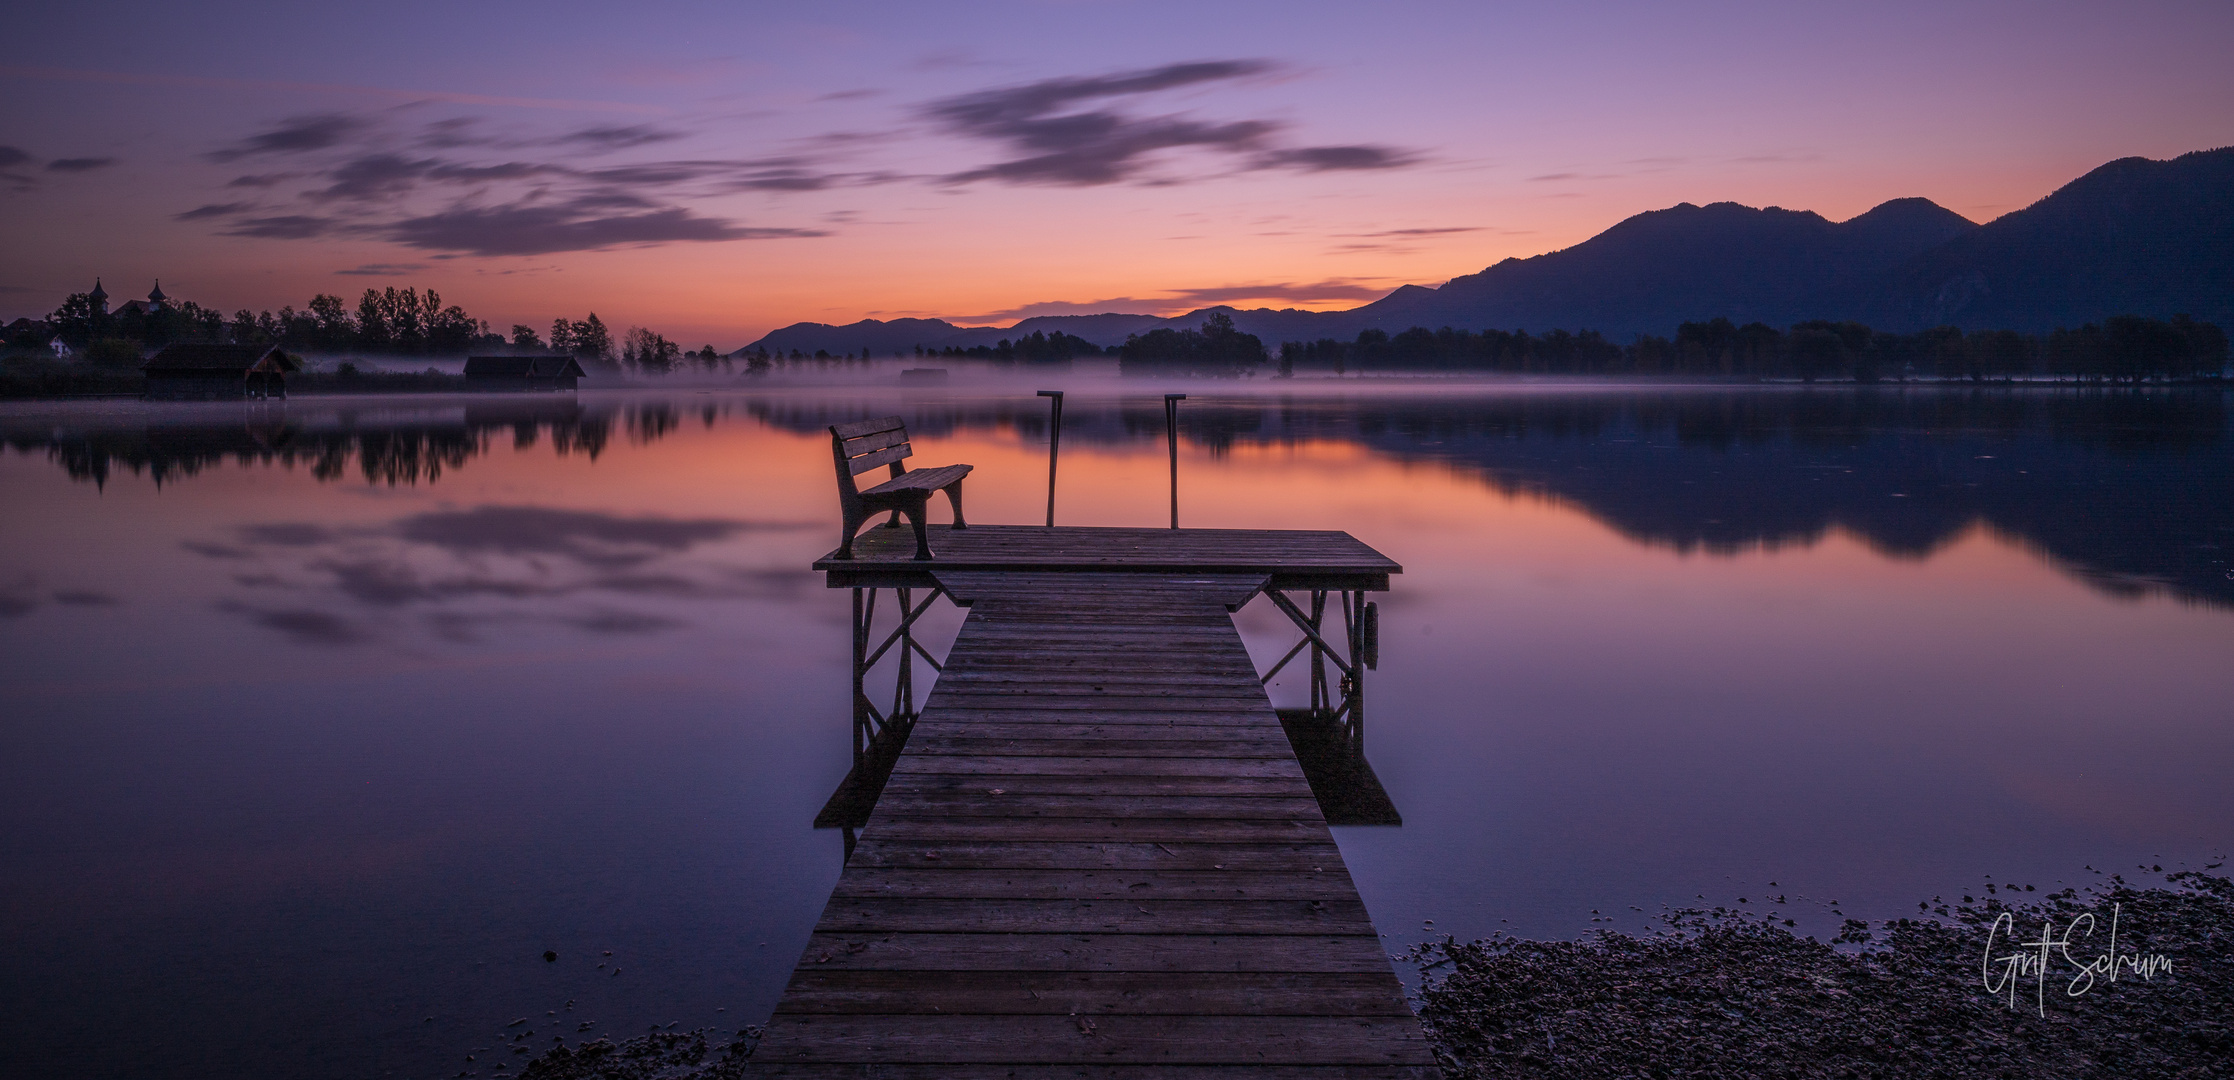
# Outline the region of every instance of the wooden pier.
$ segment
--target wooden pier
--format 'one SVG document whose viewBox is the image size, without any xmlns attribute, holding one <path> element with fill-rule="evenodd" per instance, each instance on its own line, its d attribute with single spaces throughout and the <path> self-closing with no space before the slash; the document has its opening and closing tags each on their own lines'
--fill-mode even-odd
<svg viewBox="0 0 2234 1080">
<path fill-rule="evenodd" d="M 1432 1077 L 1433 1060 L 1298 760 L 1228 613 L 1269 589 L 1305 632 L 1297 650 L 1331 657 L 1342 694 L 1314 675 L 1314 705 L 1333 731 L 1362 732 L 1362 675 L 1372 649 L 1365 591 L 1384 588 L 1396 564 L 1343 533 L 975 526 L 965 532 L 934 530 L 935 562 L 911 562 L 912 536 L 874 528 L 856 544 L 857 559 L 818 561 L 833 586 L 856 589 L 857 798 L 874 801 L 841 878 L 752 1061 L 760 1075 L 795 1077 Z M 908 641 L 910 623 L 941 593 L 970 611 L 943 662 Z M 896 647 L 901 668 L 892 708 L 878 709 L 862 689 L 861 672 Z M 900 590 L 896 630 L 878 647 L 861 599 L 881 586 Z M 915 656 L 944 668 L 919 711 L 910 701 Z M 1326 616 L 1329 592 L 1340 595 L 1341 634 Z M 1308 613 L 1282 590 L 1309 592 Z"/>
</svg>

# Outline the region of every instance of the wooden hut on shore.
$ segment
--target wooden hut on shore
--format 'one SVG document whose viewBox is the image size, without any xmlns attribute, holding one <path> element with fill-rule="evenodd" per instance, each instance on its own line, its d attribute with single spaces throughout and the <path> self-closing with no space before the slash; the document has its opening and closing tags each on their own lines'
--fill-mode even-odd
<svg viewBox="0 0 2234 1080">
<path fill-rule="evenodd" d="M 468 357 L 464 369 L 467 390 L 480 392 L 573 391 L 577 389 L 577 382 L 585 373 L 574 357 L 567 355 L 505 355 Z"/>
<path fill-rule="evenodd" d="M 197 343 L 180 343 L 166 346 L 141 366 L 146 376 L 146 397 L 152 400 L 195 400 L 285 397 L 284 375 L 301 370 L 301 363 L 274 346 Z"/>
</svg>

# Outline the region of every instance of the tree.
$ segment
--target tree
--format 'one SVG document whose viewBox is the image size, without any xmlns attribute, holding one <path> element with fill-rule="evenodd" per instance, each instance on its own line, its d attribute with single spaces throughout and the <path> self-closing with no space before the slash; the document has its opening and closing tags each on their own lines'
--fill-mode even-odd
<svg viewBox="0 0 2234 1080">
<path fill-rule="evenodd" d="M 531 326 L 516 323 L 511 329 L 510 343 L 514 348 L 539 352 L 545 351 L 547 347 Z"/>
<path fill-rule="evenodd" d="M 1806 382 L 1813 382 L 1821 375 L 1841 369 L 1845 358 L 1845 347 L 1839 335 L 1819 325 L 1799 324 L 1786 338 L 1786 348 L 1795 372 Z"/>
<path fill-rule="evenodd" d="M 553 321 L 550 346 L 554 351 L 563 352 L 581 359 L 585 368 L 611 372 L 619 369 L 614 360 L 613 344 L 608 330 L 596 314 L 591 312 L 586 319 L 572 322 L 562 318 Z"/>
<path fill-rule="evenodd" d="M 1239 332 L 1226 312 L 1216 312 L 1196 330 L 1175 330 L 1164 328 L 1130 336 L 1119 349 L 1121 374 L 1148 374 L 1163 373 L 1239 377 L 1269 359 L 1261 340 L 1255 336 Z"/>
<path fill-rule="evenodd" d="M 86 363 L 92 367 L 108 370 L 127 370 L 137 367 L 143 359 L 142 349 L 138 343 L 118 337 L 105 337 L 93 341 L 84 352 Z"/>
<path fill-rule="evenodd" d="M 640 327 L 632 327 L 624 337 L 623 366 L 631 370 L 642 370 L 646 375 L 663 376 L 672 373 L 681 356 L 681 349 L 677 344 L 661 335 Z"/>
<path fill-rule="evenodd" d="M 329 294 L 318 294 L 308 302 L 307 311 L 315 326 L 315 344 L 321 348 L 338 351 L 349 348 L 357 339 L 357 327 L 341 297 Z"/>
<path fill-rule="evenodd" d="M 61 306 L 47 317 L 57 334 L 69 345 L 84 347 L 98 335 L 108 332 L 113 324 L 113 317 L 98 310 L 93 303 L 90 294 L 81 292 L 68 295 Z"/>
</svg>

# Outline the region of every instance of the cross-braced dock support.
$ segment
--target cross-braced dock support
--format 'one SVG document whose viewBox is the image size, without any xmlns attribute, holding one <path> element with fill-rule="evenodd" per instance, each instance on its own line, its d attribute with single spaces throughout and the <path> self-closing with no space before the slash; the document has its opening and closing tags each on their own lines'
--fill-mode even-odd
<svg viewBox="0 0 2234 1080">
<path fill-rule="evenodd" d="M 913 664 L 918 656 L 936 672 L 942 669 L 941 662 L 916 640 L 913 631 L 915 624 L 945 592 L 935 585 L 924 591 L 901 586 L 892 589 L 900 616 L 899 622 L 872 651 L 869 644 L 875 637 L 875 615 L 880 588 L 853 588 L 853 664 L 852 677 L 854 756 L 857 768 L 881 742 L 903 739 L 917 717 Z M 879 710 L 868 689 L 869 677 L 880 661 L 897 647 L 894 693 L 889 709 Z M 918 604 L 912 595 L 919 591 L 926 593 Z"/>
<path fill-rule="evenodd" d="M 1378 669 L 1378 605 L 1366 600 L 1364 591 L 1310 589 L 1308 614 L 1283 590 L 1268 588 L 1263 592 L 1305 635 L 1260 678 L 1265 685 L 1308 648 L 1309 698 L 1308 713 L 1314 721 L 1333 727 L 1354 751 L 1362 753 L 1365 715 L 1365 671 Z M 1330 637 L 1327 606 L 1331 595 L 1342 618 L 1339 649 Z"/>
<path fill-rule="evenodd" d="M 935 673 L 944 669 L 941 660 L 931 654 L 915 636 L 916 624 L 946 592 L 935 583 L 927 588 L 901 586 L 890 588 L 899 622 L 879 638 L 876 621 L 880 587 L 852 588 L 852 768 L 815 820 L 816 827 L 836 827 L 842 830 L 849 857 L 857 843 L 857 830 L 866 823 L 888 776 L 920 714 L 918 707 L 915 666 L 918 658 Z M 889 658 L 894 682 L 889 706 L 880 708 L 871 688 L 872 675 Z"/>
</svg>

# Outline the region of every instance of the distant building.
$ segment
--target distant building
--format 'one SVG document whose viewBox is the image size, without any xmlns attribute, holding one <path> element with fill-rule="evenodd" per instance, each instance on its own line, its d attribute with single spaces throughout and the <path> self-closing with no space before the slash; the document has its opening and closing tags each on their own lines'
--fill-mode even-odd
<svg viewBox="0 0 2234 1080">
<path fill-rule="evenodd" d="M 161 400 L 187 400 L 285 397 L 284 374 L 300 370 L 302 365 L 274 346 L 256 345 L 192 344 L 169 344 L 141 366 L 147 377 L 146 398 Z"/>
<path fill-rule="evenodd" d="M 129 301 L 116 311 L 117 315 L 133 314 L 148 315 L 165 310 L 168 304 L 168 297 L 162 291 L 158 280 L 145 301 Z M 97 306 L 104 311 L 106 310 L 106 294 L 100 290 L 100 283 L 97 277 L 96 292 L 92 295 Z"/>
<path fill-rule="evenodd" d="M 479 392 L 529 391 L 575 391 L 578 381 L 585 373 L 574 357 L 566 355 L 469 356 L 464 368 L 467 390 Z"/>
<path fill-rule="evenodd" d="M 109 315 L 108 296 L 101 284 L 101 279 L 97 276 L 96 285 L 89 295 L 89 300 L 95 316 Z"/>
</svg>

